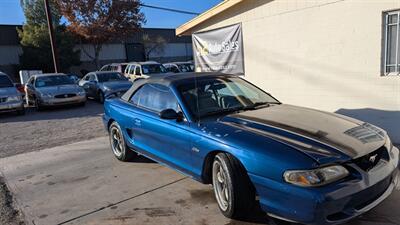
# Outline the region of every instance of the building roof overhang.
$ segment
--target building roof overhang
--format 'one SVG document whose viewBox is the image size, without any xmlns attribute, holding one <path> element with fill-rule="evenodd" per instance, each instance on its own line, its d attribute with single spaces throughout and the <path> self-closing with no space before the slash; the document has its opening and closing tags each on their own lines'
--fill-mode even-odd
<svg viewBox="0 0 400 225">
<path fill-rule="evenodd" d="M 191 29 L 200 24 L 220 13 L 244 1 L 245 0 L 225 0 L 203 13 L 189 21 L 182 25 L 177 28 L 176 29 L 176 34 L 177 36 L 190 35 L 191 33 Z"/>
</svg>

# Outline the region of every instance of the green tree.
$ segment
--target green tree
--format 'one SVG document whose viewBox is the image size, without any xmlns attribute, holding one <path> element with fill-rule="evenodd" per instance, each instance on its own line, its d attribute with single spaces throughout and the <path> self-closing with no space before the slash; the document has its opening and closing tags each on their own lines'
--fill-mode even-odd
<svg viewBox="0 0 400 225">
<path fill-rule="evenodd" d="M 18 32 L 23 52 L 20 58 L 21 69 L 40 69 L 46 72 L 53 72 L 54 70 L 50 41 L 48 30 L 47 22 L 43 0 L 22 0 L 21 3 L 25 15 L 26 21 L 22 29 L 18 29 Z M 59 63 L 61 72 L 67 72 L 71 66 L 78 65 L 80 64 L 80 50 L 74 50 L 75 40 L 72 34 L 67 31 L 65 24 L 61 24 L 61 15 L 57 9 L 54 0 L 49 3 L 50 4 L 56 41 L 57 47 L 57 51 L 59 55 Z"/>
</svg>

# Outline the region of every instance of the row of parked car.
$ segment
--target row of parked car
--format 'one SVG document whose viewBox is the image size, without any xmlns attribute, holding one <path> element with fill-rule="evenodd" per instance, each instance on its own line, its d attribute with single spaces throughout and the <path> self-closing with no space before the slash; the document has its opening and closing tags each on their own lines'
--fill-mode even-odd
<svg viewBox="0 0 400 225">
<path fill-rule="evenodd" d="M 146 61 L 148 62 L 116 63 L 103 66 L 99 71 L 89 72 L 81 79 L 77 75 L 59 73 L 45 74 L 39 74 L 31 76 L 25 85 L 14 84 L 6 74 L 0 72 L 0 112 L 5 112 L 14 111 L 21 115 L 25 113 L 24 103 L 29 106 L 35 106 L 38 111 L 46 107 L 62 105 L 71 105 L 71 104 L 84 106 L 88 97 L 103 103 L 106 97 L 114 96 L 120 96 L 130 88 L 135 80 L 147 78 L 153 75 L 171 73 L 192 72 L 194 68 L 192 62 L 179 62 L 162 64 L 152 61 Z"/>
<path fill-rule="evenodd" d="M 177 73 L 194 72 L 194 65 L 192 61 L 184 62 L 174 62 L 162 64 L 154 61 L 148 61 L 144 62 L 119 63 L 108 64 L 103 66 L 99 71 L 114 71 L 122 73 L 126 77 L 133 80 L 140 78 L 147 78 L 152 75 L 156 74 L 173 73 Z"/>
</svg>

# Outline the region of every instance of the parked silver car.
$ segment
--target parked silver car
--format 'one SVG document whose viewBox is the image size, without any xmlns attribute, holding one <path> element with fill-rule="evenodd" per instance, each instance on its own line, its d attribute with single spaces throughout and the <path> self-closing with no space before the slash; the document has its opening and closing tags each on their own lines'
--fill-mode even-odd
<svg viewBox="0 0 400 225">
<path fill-rule="evenodd" d="M 26 97 L 28 104 L 34 104 L 37 108 L 39 110 L 45 106 L 67 105 L 71 104 L 75 104 L 84 105 L 86 102 L 86 94 L 84 89 L 80 87 L 75 83 L 73 79 L 69 78 L 66 74 L 59 73 L 57 74 L 41 74 L 32 76 L 28 81 L 25 88 L 26 92 Z"/>
<path fill-rule="evenodd" d="M 11 80 L 5 73 L 1 72 L 0 73 L 0 112 L 6 112 L 15 111 L 19 114 L 21 115 L 25 113 L 25 111 L 21 93 L 19 92 Z"/>
<path fill-rule="evenodd" d="M 126 92 L 133 84 L 125 77 L 121 73 L 117 72 L 98 71 L 96 72 L 92 72 L 87 74 L 83 79 L 79 81 L 79 86 L 84 88 L 88 97 L 92 97 L 96 99 L 103 104 L 105 97 L 109 96 L 113 94 L 116 96 L 120 96 Z"/>
</svg>

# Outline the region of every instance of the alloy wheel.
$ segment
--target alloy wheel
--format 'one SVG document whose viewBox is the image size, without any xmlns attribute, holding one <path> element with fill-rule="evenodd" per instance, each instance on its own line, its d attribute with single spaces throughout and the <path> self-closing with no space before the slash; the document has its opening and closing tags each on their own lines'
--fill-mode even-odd
<svg viewBox="0 0 400 225">
<path fill-rule="evenodd" d="M 221 163 L 217 159 L 213 164 L 213 183 L 215 195 L 218 203 L 221 210 L 225 211 L 227 210 L 229 206 L 230 194 L 228 182 L 226 173 Z"/>
<path fill-rule="evenodd" d="M 110 132 L 111 144 L 113 152 L 117 157 L 120 157 L 122 155 L 124 142 L 123 142 L 122 138 L 123 138 L 118 128 L 116 127 L 112 127 Z"/>
</svg>

